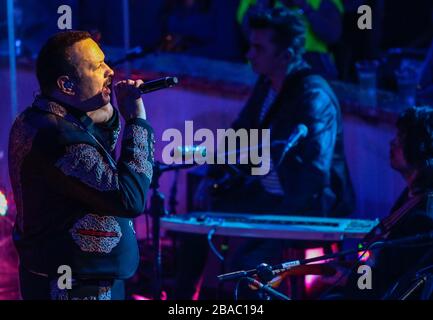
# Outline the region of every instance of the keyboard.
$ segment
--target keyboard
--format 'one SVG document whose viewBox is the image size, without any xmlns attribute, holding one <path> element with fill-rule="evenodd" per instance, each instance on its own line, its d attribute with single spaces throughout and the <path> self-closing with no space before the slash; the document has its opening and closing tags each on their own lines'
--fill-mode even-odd
<svg viewBox="0 0 433 320">
<path fill-rule="evenodd" d="M 378 220 L 366 220 L 341 218 L 329 218 L 300 216 L 278 215 L 262 215 L 239 213 L 195 212 L 193 213 L 169 216 L 161 218 L 161 229 L 166 230 L 189 233 L 202 234 L 207 234 L 212 231 L 215 235 L 227 236 L 300 240 L 337 241 L 345 239 L 362 239 L 378 222 Z"/>
</svg>

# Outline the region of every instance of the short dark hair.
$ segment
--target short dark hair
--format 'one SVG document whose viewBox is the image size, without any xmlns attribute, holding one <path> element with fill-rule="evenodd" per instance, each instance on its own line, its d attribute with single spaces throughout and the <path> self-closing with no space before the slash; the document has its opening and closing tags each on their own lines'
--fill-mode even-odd
<svg viewBox="0 0 433 320">
<path fill-rule="evenodd" d="M 266 29 L 268 28 L 274 31 L 273 42 L 281 49 L 293 48 L 295 54 L 300 55 L 304 52 L 306 32 L 306 27 L 300 14 L 293 10 L 290 10 L 286 8 L 274 8 L 270 9 L 260 10 L 252 13 L 249 19 L 249 25 L 250 29 Z"/>
<path fill-rule="evenodd" d="M 75 66 L 71 62 L 66 50 L 78 42 L 92 37 L 88 32 L 82 31 L 63 31 L 49 38 L 40 51 L 37 59 L 36 68 L 36 73 L 40 88 L 42 94 L 46 95 L 50 94 L 55 87 L 58 77 L 65 75 L 70 75 L 78 77 Z"/>
<path fill-rule="evenodd" d="M 426 162 L 433 158 L 433 108 L 429 106 L 422 106 L 418 107 L 412 107 L 402 112 L 397 121 L 397 125 L 398 131 L 402 140 L 403 147 L 403 151 L 406 161 L 410 164 L 416 167 L 421 168 L 425 166 Z"/>
</svg>

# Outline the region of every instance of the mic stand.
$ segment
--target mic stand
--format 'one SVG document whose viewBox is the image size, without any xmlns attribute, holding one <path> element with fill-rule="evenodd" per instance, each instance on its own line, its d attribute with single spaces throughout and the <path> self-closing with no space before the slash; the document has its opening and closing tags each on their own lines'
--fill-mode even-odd
<svg viewBox="0 0 433 320">
<path fill-rule="evenodd" d="M 268 285 L 266 285 L 251 277 L 256 276 L 262 281 L 266 283 L 270 281 L 276 276 L 295 267 L 307 264 L 312 262 L 321 261 L 333 258 L 345 256 L 346 255 L 368 250 L 369 249 L 363 249 L 349 250 L 334 254 L 330 254 L 308 259 L 293 260 L 272 266 L 263 263 L 257 266 L 256 269 L 237 271 L 230 273 L 219 275 L 217 277 L 220 282 L 225 281 L 239 280 L 244 277 L 250 283 L 254 285 L 267 294 L 279 300 L 290 300 L 290 298 L 277 291 Z"/>
<path fill-rule="evenodd" d="M 162 285 L 161 282 L 161 272 L 162 264 L 161 257 L 160 234 L 160 220 L 166 213 L 164 202 L 164 196 L 159 190 L 160 185 L 159 180 L 162 174 L 161 167 L 161 163 L 155 162 L 153 169 L 153 176 L 151 185 L 152 193 L 151 202 L 149 212 L 152 218 L 152 237 L 153 241 L 152 244 L 154 255 L 154 276 L 155 274 L 154 283 L 153 296 L 154 300 L 160 300 L 161 298 Z"/>
<path fill-rule="evenodd" d="M 263 292 L 267 295 L 277 300 L 287 301 L 291 300 L 290 298 L 274 289 L 271 286 L 263 284 L 263 283 L 255 279 L 250 277 L 246 277 L 247 281 L 251 284 L 255 286 L 261 291 Z"/>
<path fill-rule="evenodd" d="M 430 273 L 429 275 L 425 274 L 418 278 L 412 286 L 404 292 L 404 294 L 397 300 L 405 300 L 409 299 L 414 292 L 415 292 L 424 285 L 425 286 L 430 286 L 431 289 L 433 277 Z M 430 296 L 426 298 L 429 300 Z"/>
<path fill-rule="evenodd" d="M 195 166 L 195 165 L 186 164 L 174 165 L 165 165 L 157 161 L 153 165 L 153 175 L 150 187 L 152 191 L 149 212 L 152 218 L 152 232 L 153 240 L 152 245 L 154 256 L 154 280 L 153 297 L 156 301 L 161 299 L 162 285 L 162 265 L 160 237 L 160 223 L 161 217 L 167 215 L 164 202 L 165 198 L 163 194 L 159 190 L 160 185 L 159 180 L 162 174 L 165 172 L 174 170 L 185 169 Z"/>
<path fill-rule="evenodd" d="M 292 260 L 276 265 L 272 266 L 268 266 L 273 276 L 277 275 L 298 266 L 304 265 L 309 263 L 331 259 L 345 256 L 351 254 L 365 251 L 370 249 L 356 249 L 343 251 L 339 253 L 329 254 L 318 257 L 306 259 L 296 260 Z M 246 270 L 237 271 L 216 276 L 219 281 L 230 281 L 237 280 L 244 277 L 250 277 L 256 275 L 261 275 L 262 271 L 259 265 L 256 269 Z"/>
<path fill-rule="evenodd" d="M 174 179 L 170 190 L 169 205 L 169 210 L 170 214 L 174 215 L 177 213 L 176 210 L 178 202 L 176 198 L 177 198 L 177 192 L 178 188 L 177 188 L 179 172 L 179 169 L 176 169 L 174 173 Z"/>
<path fill-rule="evenodd" d="M 433 239 L 433 231 L 428 233 L 418 234 L 414 236 L 406 237 L 398 239 L 371 243 L 362 248 L 346 250 L 338 253 L 334 253 L 312 258 L 296 260 L 292 260 L 268 267 L 274 276 L 289 270 L 295 267 L 308 264 L 314 262 L 343 257 L 347 255 L 365 251 L 381 249 L 386 247 L 393 246 L 403 245 L 415 242 L 421 242 Z M 255 269 L 237 271 L 220 275 L 217 277 L 219 281 L 230 281 L 245 277 L 249 277 L 263 273 L 262 265 L 261 265 Z"/>
</svg>

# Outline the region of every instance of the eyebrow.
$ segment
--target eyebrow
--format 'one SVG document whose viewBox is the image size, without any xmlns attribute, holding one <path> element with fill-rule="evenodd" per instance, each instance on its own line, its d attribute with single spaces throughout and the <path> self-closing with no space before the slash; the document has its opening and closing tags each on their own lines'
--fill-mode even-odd
<svg viewBox="0 0 433 320">
<path fill-rule="evenodd" d="M 95 66 L 99 66 L 101 64 L 105 61 L 105 56 L 103 59 L 95 62 L 87 60 L 91 63 L 91 64 Z"/>
</svg>

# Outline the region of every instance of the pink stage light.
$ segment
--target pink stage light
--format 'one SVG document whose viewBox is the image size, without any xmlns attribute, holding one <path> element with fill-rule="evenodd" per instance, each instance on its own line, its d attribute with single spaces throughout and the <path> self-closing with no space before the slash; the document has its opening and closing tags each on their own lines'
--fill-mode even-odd
<svg viewBox="0 0 433 320">
<path fill-rule="evenodd" d="M 0 192 L 0 216 L 6 216 L 8 209 L 8 202 L 4 192 L 1 189 Z"/>
<path fill-rule="evenodd" d="M 154 300 L 155 299 L 151 298 L 136 294 L 132 294 L 132 296 L 133 300 L 144 301 Z M 164 291 L 162 291 L 161 294 L 161 300 L 165 301 L 166 299 L 167 301 L 167 293 Z"/>
<path fill-rule="evenodd" d="M 324 255 L 324 251 L 323 248 L 314 248 L 312 249 L 307 249 L 305 252 L 305 258 L 308 259 L 318 257 Z M 320 276 L 312 275 L 309 275 L 305 276 L 305 287 L 307 291 L 311 290 L 312 287 L 314 283 L 319 277 Z M 323 263 L 323 261 L 320 261 L 316 262 L 310 264 L 319 263 Z"/>
</svg>

